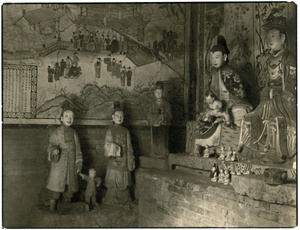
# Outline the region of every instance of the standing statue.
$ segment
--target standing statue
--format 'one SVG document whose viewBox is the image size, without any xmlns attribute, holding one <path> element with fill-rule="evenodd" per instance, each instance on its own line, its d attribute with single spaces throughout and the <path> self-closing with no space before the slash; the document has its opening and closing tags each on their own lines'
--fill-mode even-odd
<svg viewBox="0 0 300 230">
<path fill-rule="evenodd" d="M 77 174 L 81 172 L 82 166 L 82 154 L 79 139 L 77 134 L 75 130 L 71 128 L 74 120 L 74 114 L 72 110 L 65 104 L 62 111 L 60 119 L 62 123 L 59 127 L 53 130 L 50 134 L 49 141 L 49 145 L 47 149 L 48 155 L 48 159 L 51 163 L 51 167 L 47 183 L 46 188 L 50 190 L 50 211 L 55 211 L 56 202 L 59 198 L 61 193 L 63 194 L 64 200 L 67 203 L 71 202 L 71 198 L 73 197 L 73 194 L 79 190 L 77 179 Z"/>
<path fill-rule="evenodd" d="M 97 192 L 96 187 L 99 187 L 101 183 L 101 178 L 97 177 L 95 177 L 96 175 L 96 171 L 94 168 L 90 168 L 87 175 L 80 173 L 78 174 L 81 176 L 83 180 L 87 181 L 87 185 L 85 193 L 85 201 L 89 207 L 91 209 L 92 209 L 98 206 L 96 199 Z"/>
<path fill-rule="evenodd" d="M 296 61 L 285 48 L 287 37 L 286 29 L 287 27 L 286 18 L 282 16 L 277 17 L 270 13 L 263 27 L 267 33 L 267 40 L 269 52 L 266 61 L 261 63 L 262 65 L 261 71 L 258 77 L 264 84 L 260 96 L 260 102 L 256 109 L 244 117 L 242 124 L 239 147 L 241 159 L 254 159 L 262 163 L 281 163 L 294 157 L 296 153 Z"/>
<path fill-rule="evenodd" d="M 97 61 L 94 65 L 95 72 L 95 76 L 96 78 L 100 78 L 101 76 L 101 61 L 102 61 L 100 57 L 99 58 L 98 56 Z"/>
<path fill-rule="evenodd" d="M 228 64 L 229 61 L 228 56 L 230 52 L 227 46 L 225 38 L 221 35 L 219 35 L 217 40 L 217 44 L 211 48 L 211 62 L 212 66 L 211 70 L 212 76 L 209 86 L 210 90 L 217 96 L 217 100 L 221 101 L 226 110 L 232 117 L 233 122 L 238 126 L 240 126 L 240 123 L 243 116 L 252 110 L 252 106 L 245 99 L 245 88 L 240 76 L 236 70 Z"/>
<path fill-rule="evenodd" d="M 129 188 L 132 184 L 131 173 L 135 168 L 135 159 L 132 148 L 130 134 L 128 130 L 124 127 L 122 125 L 124 117 L 124 113 L 120 106 L 120 102 L 114 102 L 114 110 L 112 116 L 113 122 L 114 124 L 109 127 L 106 133 L 105 140 L 104 153 L 105 157 L 109 157 L 108 164 L 105 179 L 104 185 L 107 187 L 107 191 L 103 199 L 103 203 L 111 205 L 112 204 L 126 204 L 130 202 L 131 198 Z"/>
<path fill-rule="evenodd" d="M 150 125 L 151 125 L 151 156 L 153 157 L 164 158 L 168 157 L 169 153 L 168 140 L 169 135 L 168 133 L 171 122 L 172 117 L 170 104 L 163 98 L 163 93 L 164 87 L 163 82 L 159 81 L 156 84 L 154 94 L 156 99 L 152 103 L 149 110 L 147 117 Z"/>
</svg>

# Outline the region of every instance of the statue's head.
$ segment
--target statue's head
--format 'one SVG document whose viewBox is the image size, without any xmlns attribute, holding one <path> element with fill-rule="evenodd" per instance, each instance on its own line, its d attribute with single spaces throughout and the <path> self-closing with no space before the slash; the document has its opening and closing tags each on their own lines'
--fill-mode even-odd
<svg viewBox="0 0 300 230">
<path fill-rule="evenodd" d="M 277 17 L 272 14 L 271 13 L 265 21 L 265 23 L 263 26 L 267 33 L 267 43 L 270 50 L 274 52 L 281 50 L 286 42 L 287 36 L 286 31 L 287 25 L 286 18 L 282 16 Z"/>
<path fill-rule="evenodd" d="M 157 81 L 155 87 L 154 94 L 156 98 L 157 99 L 161 99 L 163 96 L 164 85 L 162 81 Z"/>
<path fill-rule="evenodd" d="M 217 45 L 213 46 L 210 51 L 210 53 L 211 65 L 216 68 L 218 68 L 222 66 L 229 61 L 228 56 L 230 52 L 227 46 L 227 44 L 225 38 L 221 35 L 219 35 L 217 41 Z"/>
<path fill-rule="evenodd" d="M 119 101 L 115 101 L 114 104 L 114 108 L 112 116 L 113 122 L 118 125 L 122 124 L 124 120 L 124 113 L 122 109 Z"/>
<path fill-rule="evenodd" d="M 94 178 L 96 175 L 96 170 L 94 168 L 90 168 L 89 171 L 89 177 Z"/>
<path fill-rule="evenodd" d="M 73 124 L 74 120 L 74 113 L 72 107 L 71 109 L 71 105 L 70 102 L 66 100 L 67 101 L 64 101 L 61 107 L 62 107 L 62 110 L 60 118 L 61 123 L 66 127 L 70 127 Z"/>
<path fill-rule="evenodd" d="M 210 91 L 207 91 L 205 94 L 205 99 L 206 103 L 210 104 L 214 104 L 212 103 L 216 100 L 216 96 Z"/>
</svg>

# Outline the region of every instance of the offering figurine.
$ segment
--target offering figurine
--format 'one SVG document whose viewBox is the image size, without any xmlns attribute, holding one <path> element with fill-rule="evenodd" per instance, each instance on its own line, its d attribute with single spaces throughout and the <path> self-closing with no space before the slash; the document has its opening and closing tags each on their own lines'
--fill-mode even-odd
<svg viewBox="0 0 300 230">
<path fill-rule="evenodd" d="M 221 152 L 219 156 L 218 160 L 220 160 L 224 161 L 225 157 L 225 152 L 226 154 L 225 149 L 225 147 L 223 146 L 221 146 Z"/>
<path fill-rule="evenodd" d="M 79 174 L 82 178 L 83 180 L 87 181 L 87 185 L 85 193 L 85 201 L 89 206 L 91 209 L 99 205 L 98 204 L 96 201 L 96 193 L 97 195 L 96 187 L 99 187 L 101 183 L 101 178 L 97 177 L 95 179 L 96 174 L 96 170 L 94 168 L 90 168 L 89 171 L 88 175 L 87 175 L 80 173 Z"/>
<path fill-rule="evenodd" d="M 232 154 L 233 152 L 232 151 L 232 147 L 228 147 L 228 150 L 226 152 L 226 156 L 225 161 L 231 161 Z"/>
<path fill-rule="evenodd" d="M 217 174 L 218 172 L 218 167 L 216 163 L 215 162 L 211 170 L 210 177 L 213 178 L 216 172 Z"/>
<path fill-rule="evenodd" d="M 208 144 L 207 146 L 206 144 L 203 156 L 205 158 L 209 158 L 210 156 L 210 152 Z"/>
<path fill-rule="evenodd" d="M 127 204 L 131 202 L 131 197 L 129 192 L 129 188 L 132 184 L 131 173 L 135 168 L 135 159 L 132 148 L 130 134 L 128 130 L 124 127 L 122 125 L 124 118 L 124 113 L 120 106 L 120 102 L 116 101 L 114 104 L 114 110 L 112 115 L 113 125 L 110 126 L 107 131 L 105 137 L 104 155 L 109 158 L 108 163 L 104 184 L 107 188 L 107 191 L 103 199 L 103 203 L 108 204 Z"/>
<path fill-rule="evenodd" d="M 215 172 L 212 179 L 210 180 L 213 182 L 217 182 L 218 180 L 217 172 Z"/>
<path fill-rule="evenodd" d="M 234 150 L 232 153 L 231 159 L 232 163 L 233 161 L 237 161 L 237 151 Z"/>
<path fill-rule="evenodd" d="M 71 128 L 74 120 L 74 114 L 67 100 L 62 107 L 62 111 L 60 119 L 61 121 L 61 126 L 53 130 L 50 134 L 49 141 L 49 145 L 47 149 L 48 155 L 48 159 L 51 163 L 51 166 L 46 188 L 50 190 L 50 211 L 54 211 L 56 206 L 56 202 L 62 193 L 65 202 L 70 203 L 74 193 L 79 190 L 77 179 L 77 174 L 81 172 L 82 166 L 82 154 L 79 139 L 77 134 L 75 130 Z"/>
<path fill-rule="evenodd" d="M 156 82 L 154 94 L 155 98 L 150 107 L 148 114 L 148 120 L 151 127 L 151 156 L 161 158 L 167 158 L 169 154 L 169 149 L 168 145 L 169 141 L 169 136 L 168 132 L 172 117 L 170 104 L 163 98 L 164 86 L 162 81 Z"/>
<path fill-rule="evenodd" d="M 225 169 L 224 174 L 223 181 L 224 185 L 228 185 L 230 182 L 230 175 L 228 169 Z"/>
<path fill-rule="evenodd" d="M 219 170 L 220 172 L 218 176 L 218 182 L 220 183 L 224 183 L 224 178 L 225 174 L 224 173 L 224 169 L 221 169 Z"/>
</svg>

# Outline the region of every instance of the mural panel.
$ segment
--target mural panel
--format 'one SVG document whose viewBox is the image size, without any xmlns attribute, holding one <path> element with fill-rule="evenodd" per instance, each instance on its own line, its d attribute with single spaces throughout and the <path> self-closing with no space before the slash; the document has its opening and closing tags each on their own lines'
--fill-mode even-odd
<svg viewBox="0 0 300 230">
<path fill-rule="evenodd" d="M 61 104 L 66 100 L 70 102 L 74 108 L 76 117 L 83 119 L 110 119 L 114 100 L 120 100 L 129 118 L 135 120 L 145 120 L 148 106 L 153 98 L 153 88 L 157 80 L 165 81 L 165 97 L 173 106 L 174 120 L 183 120 L 184 46 L 184 18 L 185 4 L 173 3 L 171 4 L 17 4 L 3 5 L 3 62 L 8 65 L 17 64 L 37 66 L 37 110 L 34 118 L 56 118 L 60 116 Z"/>
</svg>

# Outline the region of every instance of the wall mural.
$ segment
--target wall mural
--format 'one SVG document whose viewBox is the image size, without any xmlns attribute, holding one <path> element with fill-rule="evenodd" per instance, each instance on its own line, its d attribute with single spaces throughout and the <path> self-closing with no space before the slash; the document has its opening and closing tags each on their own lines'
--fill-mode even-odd
<svg viewBox="0 0 300 230">
<path fill-rule="evenodd" d="M 173 120 L 183 120 L 184 46 L 184 19 L 185 5 L 178 3 L 171 4 L 17 4 L 3 5 L 3 60 L 4 66 L 15 64 L 37 66 L 37 104 L 36 118 L 59 118 L 61 104 L 66 100 L 70 102 L 74 108 L 76 117 L 83 119 L 110 119 L 114 100 L 120 100 L 127 114 L 130 119 L 145 120 L 149 103 L 153 100 L 153 90 L 157 80 L 165 82 L 165 97 L 172 104 Z"/>
</svg>

